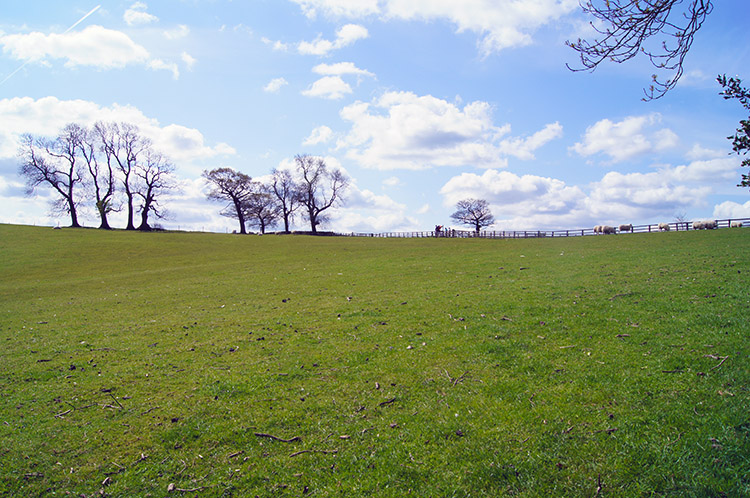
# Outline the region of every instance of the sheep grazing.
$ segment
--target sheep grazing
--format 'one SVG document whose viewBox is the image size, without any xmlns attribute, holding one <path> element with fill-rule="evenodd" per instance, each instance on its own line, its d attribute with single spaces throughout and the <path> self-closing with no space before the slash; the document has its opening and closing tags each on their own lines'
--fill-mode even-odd
<svg viewBox="0 0 750 498">
<path fill-rule="evenodd" d="M 704 221 L 694 221 L 693 224 L 693 228 L 694 230 L 705 229 L 716 229 L 718 225 L 716 221 L 714 220 L 708 220 Z"/>
<path fill-rule="evenodd" d="M 596 234 L 602 233 L 602 225 L 597 225 L 593 228 L 594 234 Z"/>
<path fill-rule="evenodd" d="M 622 232 L 632 232 L 633 230 L 633 225 L 631 224 L 621 224 L 619 227 L 619 231 Z"/>
<path fill-rule="evenodd" d="M 743 225 L 743 223 L 739 221 L 732 221 L 730 227 L 733 228 L 741 228 Z"/>
<path fill-rule="evenodd" d="M 661 222 L 658 226 L 660 232 L 661 231 L 670 231 L 670 227 L 668 223 Z"/>
<path fill-rule="evenodd" d="M 606 225 L 605 225 L 601 227 L 601 230 L 603 234 L 615 234 L 617 233 L 617 229 L 614 227 Z"/>
</svg>

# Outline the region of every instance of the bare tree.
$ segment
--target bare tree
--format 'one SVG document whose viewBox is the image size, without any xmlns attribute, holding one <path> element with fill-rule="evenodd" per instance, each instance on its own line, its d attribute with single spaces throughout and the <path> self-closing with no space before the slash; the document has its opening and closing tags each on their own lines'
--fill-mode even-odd
<svg viewBox="0 0 750 498">
<path fill-rule="evenodd" d="M 750 90 L 741 86 L 741 80 L 737 78 L 731 78 L 727 79 L 725 75 L 717 77 L 717 80 L 724 89 L 720 94 L 726 99 L 737 99 L 746 110 L 750 111 Z M 737 129 L 735 135 L 726 137 L 732 141 L 733 151 L 740 155 L 747 155 L 750 151 L 750 117 L 747 119 L 740 120 L 740 125 Z M 741 187 L 750 187 L 750 174 L 742 174 L 741 182 L 736 186 Z M 745 158 L 741 164 L 744 167 L 750 167 L 750 158 Z"/>
<path fill-rule="evenodd" d="M 120 174 L 120 179 L 126 199 L 127 211 L 127 230 L 134 230 L 135 196 L 133 185 L 136 180 L 135 175 L 135 169 L 140 156 L 145 153 L 151 146 L 151 141 L 141 135 L 137 126 L 129 123 L 97 123 L 94 128 L 102 143 L 102 148 L 109 164 L 115 165 Z"/>
<path fill-rule="evenodd" d="M 340 169 L 329 170 L 322 158 L 305 155 L 299 155 L 295 157 L 297 172 L 300 178 L 299 183 L 298 200 L 304 208 L 306 217 L 310 223 L 312 232 L 317 233 L 317 226 L 328 220 L 323 212 L 342 202 L 341 196 L 348 186 L 349 181 Z"/>
<path fill-rule="evenodd" d="M 466 225 L 473 226 L 476 232 L 479 233 L 480 229 L 491 225 L 496 221 L 490 210 L 488 202 L 485 200 L 469 198 L 458 202 L 456 206 L 457 211 L 451 214 L 451 218 L 456 221 Z"/>
<path fill-rule="evenodd" d="M 257 182 L 253 182 L 250 176 L 234 170 L 230 168 L 218 168 L 210 171 L 206 170 L 202 175 L 204 179 L 208 181 L 211 186 L 211 190 L 207 194 L 208 200 L 221 201 L 229 201 L 229 205 L 219 213 L 223 216 L 237 219 L 239 221 L 241 234 L 246 234 L 246 223 L 245 212 L 243 205 L 255 191 Z"/>
<path fill-rule="evenodd" d="M 19 152 L 22 162 L 19 173 L 25 179 L 27 187 L 26 194 L 31 196 L 38 186 L 45 184 L 53 189 L 60 196 L 52 205 L 53 212 L 64 212 L 70 214 L 72 227 L 80 227 L 78 219 L 78 211 L 79 201 L 76 195 L 76 187 L 83 184 L 84 178 L 80 166 L 77 161 L 81 152 L 82 140 L 85 130 L 79 125 L 72 123 L 66 125 L 55 140 L 49 140 L 29 134 L 23 135 Z"/>
<path fill-rule="evenodd" d="M 243 203 L 243 208 L 247 221 L 250 226 L 257 227 L 263 235 L 266 229 L 275 226 L 281 217 L 281 207 L 274 194 L 271 187 L 255 182 L 256 190 Z"/>
<path fill-rule="evenodd" d="M 85 163 L 91 179 L 91 189 L 95 197 L 95 206 L 100 218 L 100 229 L 111 229 L 108 220 L 108 214 L 117 210 L 114 204 L 114 198 L 116 191 L 116 182 L 115 173 L 108 156 L 106 163 L 100 165 L 98 153 L 100 149 L 99 135 L 94 130 L 86 129 L 81 141 L 81 154 Z"/>
<path fill-rule="evenodd" d="M 656 74 L 652 76 L 652 82 L 648 89 L 644 89 L 646 100 L 658 99 L 675 86 L 683 73 L 683 63 L 697 32 L 713 9 L 712 0 L 586 0 L 581 3 L 582 10 L 604 24 L 604 28 L 593 22 L 589 23 L 601 37 L 590 42 L 581 38 L 574 42 L 569 41 L 565 43 L 579 53 L 582 67 L 573 71 L 593 70 L 606 60 L 621 64 L 641 53 L 648 57 L 653 66 L 659 70 L 673 72 L 672 76 L 661 82 Z"/>
<path fill-rule="evenodd" d="M 290 228 L 290 223 L 296 209 L 300 206 L 298 193 L 299 187 L 294 181 L 290 172 L 286 170 L 273 169 L 272 174 L 272 182 L 270 187 L 278 202 L 281 216 L 284 222 L 284 231 L 289 234 Z"/>
<path fill-rule="evenodd" d="M 138 230 L 145 231 L 151 230 L 148 220 L 151 214 L 157 218 L 164 218 L 166 214 L 159 202 L 159 197 L 177 187 L 173 177 L 174 165 L 159 152 L 149 149 L 145 154 L 144 160 L 139 161 L 134 170 L 134 174 L 137 179 L 134 189 L 134 195 L 140 197 L 142 203 L 139 209 L 141 220 Z"/>
</svg>

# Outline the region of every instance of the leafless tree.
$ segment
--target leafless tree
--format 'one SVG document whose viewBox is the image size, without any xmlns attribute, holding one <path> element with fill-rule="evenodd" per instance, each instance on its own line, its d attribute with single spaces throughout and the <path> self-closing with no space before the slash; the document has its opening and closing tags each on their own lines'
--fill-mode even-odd
<svg viewBox="0 0 750 498">
<path fill-rule="evenodd" d="M 177 188 L 173 175 L 175 167 L 169 160 L 160 153 L 152 149 L 148 149 L 145 153 L 145 157 L 137 163 L 133 172 L 136 179 L 133 193 L 141 199 L 142 203 L 139 209 L 141 220 L 138 230 L 145 231 L 151 230 L 148 220 L 150 215 L 159 218 L 164 218 L 166 213 L 159 202 L 159 197 Z"/>
<path fill-rule="evenodd" d="M 340 169 L 329 170 L 323 158 L 306 155 L 297 155 L 295 159 L 299 182 L 298 200 L 305 210 L 305 214 L 311 226 L 312 233 L 317 233 L 317 226 L 328 220 L 323 212 L 342 202 L 341 196 L 349 184 L 349 180 Z"/>
<path fill-rule="evenodd" d="M 617 63 L 622 63 L 640 54 L 647 56 L 654 67 L 661 71 L 672 72 L 671 76 L 662 82 L 653 74 L 651 86 L 644 90 L 646 96 L 644 100 L 651 100 L 660 98 L 676 85 L 683 73 L 684 60 L 691 47 L 696 33 L 713 9 L 712 0 L 583 0 L 581 4 L 583 11 L 597 19 L 590 24 L 600 36 L 592 41 L 579 39 L 575 42 L 569 41 L 565 43 L 579 53 L 583 68 L 569 68 L 575 71 L 594 69 L 607 60 Z"/>
<path fill-rule="evenodd" d="M 135 169 L 140 156 L 146 153 L 152 146 L 150 139 L 142 136 L 137 126 L 129 123 L 96 123 L 95 130 L 102 144 L 102 149 L 109 164 L 114 165 L 119 172 L 127 207 L 127 230 L 134 230 L 135 196 L 134 185 L 135 179 Z"/>
<path fill-rule="evenodd" d="M 496 221 L 490 210 L 488 202 L 485 200 L 469 198 L 458 202 L 456 206 L 457 211 L 450 215 L 452 219 L 463 224 L 474 227 L 475 231 L 479 233 L 480 229 L 491 225 Z"/>
<path fill-rule="evenodd" d="M 202 175 L 212 188 L 207 194 L 208 200 L 221 201 L 229 201 L 229 205 L 220 214 L 227 217 L 238 219 L 241 234 L 246 234 L 246 222 L 244 204 L 256 190 L 256 184 L 249 175 L 234 170 L 230 168 L 218 168 L 210 171 L 205 170 Z"/>
<path fill-rule="evenodd" d="M 117 211 L 114 200 L 116 191 L 116 181 L 115 172 L 109 157 L 105 156 L 107 159 L 105 163 L 101 164 L 99 154 L 101 147 L 98 133 L 91 129 L 86 129 L 81 140 L 81 154 L 89 174 L 91 182 L 91 189 L 95 198 L 95 206 L 100 218 L 100 229 L 111 229 L 108 220 L 108 213 Z"/>
<path fill-rule="evenodd" d="M 292 175 L 289 171 L 285 170 L 274 169 L 272 172 L 272 178 L 270 188 L 278 202 L 284 224 L 284 231 L 289 234 L 290 228 L 290 223 L 296 209 L 300 206 L 299 201 L 299 187 L 294 181 Z"/>
<path fill-rule="evenodd" d="M 65 126 L 56 139 L 49 140 L 29 134 L 23 135 L 19 152 L 22 162 L 19 173 L 25 179 L 27 187 L 26 194 L 31 196 L 38 186 L 45 184 L 53 189 L 60 196 L 53 204 L 53 212 L 64 212 L 70 214 L 72 227 L 79 227 L 78 214 L 79 201 L 76 188 L 84 183 L 84 176 L 77 161 L 81 153 L 82 141 L 85 131 L 80 125 L 72 123 Z"/>
<path fill-rule="evenodd" d="M 263 235 L 267 228 L 275 226 L 281 217 L 281 207 L 271 187 L 255 182 L 256 190 L 243 203 L 243 208 L 248 224 L 258 228 Z"/>
</svg>

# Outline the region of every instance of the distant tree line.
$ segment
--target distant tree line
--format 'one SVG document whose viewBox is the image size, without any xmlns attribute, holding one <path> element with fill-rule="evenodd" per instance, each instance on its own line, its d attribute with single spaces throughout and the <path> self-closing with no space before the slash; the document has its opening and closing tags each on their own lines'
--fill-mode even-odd
<svg viewBox="0 0 750 498">
<path fill-rule="evenodd" d="M 70 217 L 72 227 L 80 227 L 79 212 L 83 206 L 93 205 L 100 219 L 100 229 L 111 229 L 108 214 L 126 209 L 127 215 L 126 230 L 136 230 L 135 217 L 140 216 L 139 230 L 151 230 L 149 218 L 163 218 L 166 214 L 160 203 L 161 196 L 177 187 L 174 175 L 175 167 L 169 159 L 154 147 L 150 139 L 143 136 L 137 126 L 128 123 L 98 122 L 91 127 L 86 127 L 76 123 L 67 124 L 54 139 L 26 134 L 22 136 L 19 154 L 21 161 L 19 172 L 26 182 L 26 194 L 31 195 L 40 187 L 51 188 L 55 195 L 52 207 L 54 213 L 67 213 Z"/>
<path fill-rule="evenodd" d="M 254 180 L 248 175 L 230 168 L 221 168 L 203 171 L 203 177 L 211 187 L 207 195 L 208 199 L 227 203 L 220 214 L 237 220 L 239 224 L 239 233 L 247 234 L 247 226 L 258 228 L 261 234 L 283 221 L 284 231 L 288 233 L 295 214 L 301 214 L 309 224 L 311 233 L 317 233 L 319 226 L 328 220 L 328 209 L 341 204 L 343 194 L 349 184 L 349 180 L 340 169 L 328 167 L 323 158 L 307 155 L 296 155 L 294 170 L 273 169 L 269 180 L 265 183 Z"/>
</svg>

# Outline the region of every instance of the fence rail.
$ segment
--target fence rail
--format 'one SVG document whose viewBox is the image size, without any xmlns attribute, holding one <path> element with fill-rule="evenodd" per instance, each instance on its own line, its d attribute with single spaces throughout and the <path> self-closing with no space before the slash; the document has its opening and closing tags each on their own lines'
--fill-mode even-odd
<svg viewBox="0 0 750 498">
<path fill-rule="evenodd" d="M 547 230 L 503 231 L 482 231 L 478 232 L 465 230 L 445 229 L 438 231 L 380 232 L 382 233 L 368 232 L 334 233 L 338 236 L 361 237 L 402 238 L 475 238 L 502 239 L 558 237 L 568 237 L 598 235 L 592 227 L 585 229 Z M 633 225 L 631 230 L 621 231 L 617 227 L 617 233 L 651 233 L 663 231 L 685 231 L 696 230 L 693 226 L 693 221 L 668 222 L 668 230 L 660 228 L 660 224 Z M 711 220 L 716 222 L 716 228 L 730 228 L 734 224 L 740 223 L 744 227 L 750 227 L 750 218 L 731 218 L 733 219 Z"/>
</svg>

